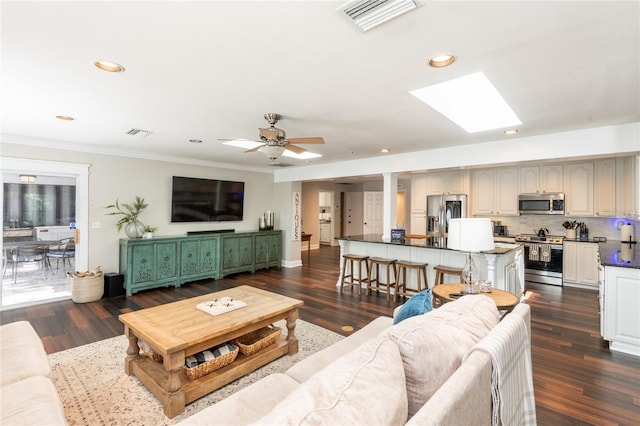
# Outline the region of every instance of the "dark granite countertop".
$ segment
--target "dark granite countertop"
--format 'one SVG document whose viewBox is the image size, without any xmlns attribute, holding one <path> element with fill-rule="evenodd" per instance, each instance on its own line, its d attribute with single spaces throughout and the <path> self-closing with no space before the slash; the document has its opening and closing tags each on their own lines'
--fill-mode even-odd
<svg viewBox="0 0 640 426">
<path fill-rule="evenodd" d="M 380 235 L 376 234 L 367 234 L 365 235 L 356 235 L 341 237 L 336 237 L 337 240 L 355 241 L 358 242 L 386 244 L 410 247 L 417 247 L 448 250 L 446 238 L 407 238 L 400 240 L 384 241 Z M 520 247 L 519 244 L 496 243 L 497 245 L 495 249 L 483 252 L 483 253 L 496 254 L 504 254 Z"/>
<path fill-rule="evenodd" d="M 631 244 L 613 240 L 607 240 L 607 242 L 599 242 L 599 247 L 600 257 L 602 265 L 609 266 L 631 268 L 640 269 L 640 249 L 637 244 Z"/>
</svg>

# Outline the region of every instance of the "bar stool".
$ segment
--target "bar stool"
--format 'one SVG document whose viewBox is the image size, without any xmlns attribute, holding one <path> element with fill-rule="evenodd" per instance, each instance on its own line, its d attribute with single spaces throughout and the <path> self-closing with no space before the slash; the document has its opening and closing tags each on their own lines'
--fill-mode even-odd
<svg viewBox="0 0 640 426">
<path fill-rule="evenodd" d="M 396 296 L 400 296 L 409 297 L 420 292 L 424 289 L 429 288 L 427 274 L 428 263 L 418 263 L 406 261 L 397 261 L 396 264 L 397 268 L 396 277 L 396 286 L 393 301 L 396 302 Z M 407 288 L 407 270 L 416 270 L 416 280 L 417 288 Z M 422 285 L 424 282 L 424 288 Z"/>
<path fill-rule="evenodd" d="M 353 286 L 358 286 L 358 294 L 361 295 L 362 283 L 367 284 L 369 276 L 369 272 L 367 262 L 369 258 L 368 256 L 362 256 L 350 254 L 343 255 L 342 274 L 342 278 L 340 288 L 341 293 L 345 284 L 350 286 L 353 291 Z M 356 264 L 357 266 L 358 276 L 354 274 Z M 367 276 L 363 276 L 363 271 L 362 269 L 363 265 Z M 347 273 L 347 264 L 349 267 L 349 273 Z"/>
<path fill-rule="evenodd" d="M 438 265 L 434 267 L 435 274 L 435 278 L 434 285 L 444 284 L 445 275 L 457 275 L 459 278 L 459 283 L 463 283 L 463 268 L 458 268 L 441 265 Z"/>
<path fill-rule="evenodd" d="M 369 295 L 371 290 L 382 291 L 386 292 L 386 299 L 390 300 L 390 290 L 393 286 L 395 289 L 397 279 L 396 272 L 396 259 L 388 259 L 373 257 L 369 258 L 369 277 L 366 294 Z M 380 265 L 386 268 L 386 282 L 380 279 Z M 393 276 L 393 282 L 392 279 L 392 274 Z"/>
</svg>

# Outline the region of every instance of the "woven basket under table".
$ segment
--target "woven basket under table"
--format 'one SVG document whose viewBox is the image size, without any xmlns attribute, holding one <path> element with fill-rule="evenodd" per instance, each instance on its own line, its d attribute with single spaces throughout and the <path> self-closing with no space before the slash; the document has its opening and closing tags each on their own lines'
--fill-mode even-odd
<svg viewBox="0 0 640 426">
<path fill-rule="evenodd" d="M 237 356 L 238 352 L 237 344 L 234 350 L 198 365 L 194 367 L 189 368 L 183 364 L 182 369 L 189 378 L 193 380 L 201 377 L 225 366 L 233 362 Z"/>
<path fill-rule="evenodd" d="M 280 336 L 282 331 L 281 328 L 273 326 L 268 326 L 251 332 L 233 340 L 233 344 L 239 347 L 240 352 L 248 356 L 259 351 L 276 342 Z"/>
</svg>

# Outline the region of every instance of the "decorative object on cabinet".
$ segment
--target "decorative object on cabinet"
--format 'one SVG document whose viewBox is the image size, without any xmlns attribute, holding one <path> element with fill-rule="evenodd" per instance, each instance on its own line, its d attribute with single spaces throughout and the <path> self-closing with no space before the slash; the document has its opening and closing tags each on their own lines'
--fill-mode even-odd
<svg viewBox="0 0 640 426">
<path fill-rule="evenodd" d="M 144 230 L 144 226 L 138 219 L 139 216 L 148 205 L 143 198 L 136 196 L 135 203 L 121 203 L 117 199 L 114 204 L 107 205 L 105 208 L 113 210 L 107 213 L 107 215 L 112 215 L 121 216 L 117 223 L 116 222 L 118 233 L 122 228 L 124 226 L 128 237 L 133 239 L 142 237 Z"/>
<path fill-rule="evenodd" d="M 495 249 L 495 247 L 490 219 L 480 218 L 459 218 L 450 220 L 447 247 L 450 249 L 462 251 L 468 253 L 467 261 L 463 269 L 463 275 L 465 283 L 462 287 L 461 292 L 465 294 L 472 294 L 480 292 L 476 284 L 479 277 L 477 268 L 473 262 L 472 253 L 476 253 L 482 251 Z"/>
<path fill-rule="evenodd" d="M 144 232 L 142 236 L 142 238 L 153 238 L 154 236 L 154 234 L 157 229 L 157 227 L 153 227 L 148 225 L 145 225 L 144 228 Z"/>
</svg>

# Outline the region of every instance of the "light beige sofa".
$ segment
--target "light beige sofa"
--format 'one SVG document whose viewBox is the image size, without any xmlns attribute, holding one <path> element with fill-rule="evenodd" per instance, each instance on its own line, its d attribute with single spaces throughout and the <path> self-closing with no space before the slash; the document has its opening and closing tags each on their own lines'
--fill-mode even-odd
<svg viewBox="0 0 640 426">
<path fill-rule="evenodd" d="M 48 377 L 50 370 L 48 359 L 41 340 L 30 324 L 26 321 L 20 321 L 0 326 L 0 425 L 66 425 L 63 408 L 53 383 Z"/>
<path fill-rule="evenodd" d="M 426 314 L 409 318 L 395 325 L 391 317 L 379 317 L 354 334 L 306 358 L 283 373 L 272 374 L 182 421 L 180 425 L 242 425 L 247 424 L 280 425 L 306 424 L 375 425 L 459 425 L 492 423 L 492 356 L 476 347 L 501 329 L 508 339 L 512 333 L 500 325 L 495 301 L 482 295 L 463 297 Z M 528 305 L 520 304 L 509 314 L 526 324 L 526 339 L 530 334 L 530 311 Z"/>
</svg>

